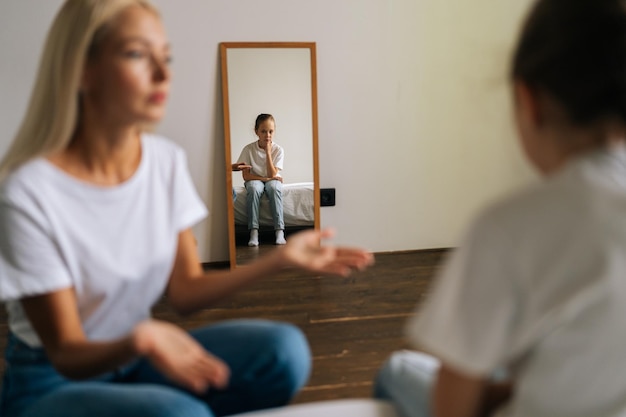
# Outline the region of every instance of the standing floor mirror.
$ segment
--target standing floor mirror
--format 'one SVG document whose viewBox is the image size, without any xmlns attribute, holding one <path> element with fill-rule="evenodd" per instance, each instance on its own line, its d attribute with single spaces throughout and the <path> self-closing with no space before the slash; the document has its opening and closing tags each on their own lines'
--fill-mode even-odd
<svg viewBox="0 0 626 417">
<path fill-rule="evenodd" d="M 225 143 L 226 180 L 230 263 L 231 268 L 244 264 L 261 253 L 274 248 L 274 230 L 267 196 L 263 195 L 260 204 L 259 247 L 247 247 L 249 235 L 247 216 L 246 195 L 242 173 L 232 169 L 232 164 L 237 162 L 243 147 L 258 139 L 254 131 L 255 118 L 262 113 L 270 113 L 275 119 L 274 142 L 284 149 L 284 166 L 280 174 L 283 178 L 283 209 L 287 242 L 292 234 L 307 228 L 320 229 L 319 213 L 320 201 L 318 167 L 316 56 L 315 43 L 291 42 L 226 42 L 220 44 Z"/>
</svg>

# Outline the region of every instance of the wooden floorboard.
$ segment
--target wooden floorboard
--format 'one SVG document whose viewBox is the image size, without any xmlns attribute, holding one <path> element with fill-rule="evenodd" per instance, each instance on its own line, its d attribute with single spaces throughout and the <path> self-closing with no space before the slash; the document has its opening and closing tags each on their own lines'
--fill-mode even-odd
<svg viewBox="0 0 626 417">
<path fill-rule="evenodd" d="M 155 306 L 154 313 L 155 317 L 172 321 L 188 329 L 223 320 L 241 318 L 263 318 L 290 322 L 300 327 L 308 338 L 313 357 L 313 370 L 309 382 L 293 402 L 299 403 L 329 399 L 367 397 L 371 395 L 372 381 L 380 365 L 393 350 L 408 347 L 402 332 L 407 319 L 426 296 L 433 276 L 447 250 L 431 250 L 427 251 L 397 252 L 377 254 L 375 265 L 366 271 L 357 273 L 347 278 L 314 276 L 292 271 L 287 271 L 265 279 L 208 309 L 186 318 L 180 318 L 162 301 Z M 0 335 L 5 335 L 7 326 L 6 314 L 3 308 L 0 314 Z M 0 349 L 4 350 L 6 338 L 0 336 Z M 263 252 L 252 249 L 252 256 Z M 0 371 L 4 369 L 3 359 L 0 363 Z"/>
</svg>

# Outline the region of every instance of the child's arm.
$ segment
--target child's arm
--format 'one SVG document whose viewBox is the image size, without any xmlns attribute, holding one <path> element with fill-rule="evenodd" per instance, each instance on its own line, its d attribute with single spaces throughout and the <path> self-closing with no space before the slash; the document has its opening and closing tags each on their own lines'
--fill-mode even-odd
<svg viewBox="0 0 626 417">
<path fill-rule="evenodd" d="M 498 382 L 493 382 L 488 385 L 483 402 L 481 411 L 478 416 L 491 416 L 499 408 L 510 400 L 513 394 L 513 385 L 512 381 L 502 381 Z"/>
<path fill-rule="evenodd" d="M 231 170 L 234 171 L 241 171 L 245 169 L 249 169 L 253 167 L 252 166 L 243 162 L 236 162 L 231 165 Z"/>
<path fill-rule="evenodd" d="M 273 178 L 277 176 L 279 171 L 279 170 L 274 164 L 272 153 L 272 143 L 268 141 L 266 145 L 265 151 L 266 155 L 266 168 L 267 174 L 269 178 Z"/>
<path fill-rule="evenodd" d="M 273 180 L 278 180 L 282 182 L 284 182 L 283 181 L 282 177 L 278 176 L 270 177 L 265 177 L 259 176 L 253 173 L 252 173 L 250 168 L 246 168 L 242 169 L 242 177 L 244 181 L 259 180 L 263 182 L 267 182 Z"/>
<path fill-rule="evenodd" d="M 492 415 L 493 411 L 509 400 L 512 393 L 512 384 L 508 382 L 502 382 L 492 383 L 486 378 L 470 376 L 460 372 L 443 363 L 438 374 L 433 396 L 433 402 L 434 414 L 438 417 L 486 417 Z"/>
</svg>

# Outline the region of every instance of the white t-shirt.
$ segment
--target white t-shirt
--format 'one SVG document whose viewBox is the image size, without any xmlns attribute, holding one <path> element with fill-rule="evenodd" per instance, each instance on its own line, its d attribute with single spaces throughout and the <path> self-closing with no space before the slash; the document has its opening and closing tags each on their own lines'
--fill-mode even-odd
<svg viewBox="0 0 626 417">
<path fill-rule="evenodd" d="M 545 182 L 506 199 L 485 211 L 473 225 L 436 280 L 433 291 L 408 325 L 409 338 L 420 348 L 435 355 L 451 366 L 471 375 L 486 376 L 500 366 L 511 366 L 516 385 L 514 398 L 497 416 L 534 417 L 602 417 L 626 415 L 626 149 L 622 146 L 617 149 L 598 151 L 574 161 Z"/>
<path fill-rule="evenodd" d="M 178 146 L 164 138 L 146 134 L 142 138 L 142 157 L 139 167 L 131 178 L 118 186 L 104 187 L 93 185 L 74 178 L 41 157 L 22 166 L 7 178 L 0 188 L 0 299 L 6 302 L 10 329 L 19 338 L 31 346 L 41 346 L 40 341 L 26 318 L 18 300 L 25 296 L 42 294 L 69 287 L 75 288 L 80 318 L 89 340 L 109 340 L 127 335 L 136 323 L 149 317 L 151 308 L 164 292 L 173 265 L 179 232 L 191 226 L 206 216 L 207 212 L 195 189 L 189 174 L 185 154 Z"/>
<path fill-rule="evenodd" d="M 265 150 L 259 147 L 256 141 L 245 146 L 242 150 L 237 162 L 243 162 L 252 166 L 251 171 L 254 174 L 263 177 L 268 177 L 266 161 L 266 154 Z M 272 143 L 271 153 L 273 165 L 279 170 L 278 176 L 283 168 L 284 156 L 284 149 L 275 143 Z"/>
</svg>

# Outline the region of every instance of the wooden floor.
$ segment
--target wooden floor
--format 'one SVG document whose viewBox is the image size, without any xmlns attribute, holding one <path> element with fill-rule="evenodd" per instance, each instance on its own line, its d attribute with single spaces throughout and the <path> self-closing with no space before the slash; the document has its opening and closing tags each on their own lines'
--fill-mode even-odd
<svg viewBox="0 0 626 417">
<path fill-rule="evenodd" d="M 307 335 L 313 354 L 313 370 L 309 383 L 293 402 L 300 403 L 326 399 L 370 397 L 372 388 L 372 381 L 379 366 L 391 352 L 407 346 L 403 336 L 404 323 L 414 309 L 425 297 L 434 272 L 439 265 L 445 250 L 385 253 L 376 255 L 376 264 L 368 270 L 346 278 L 313 276 L 289 271 L 264 280 L 213 307 L 181 321 L 165 304 L 159 303 L 155 308 L 155 316 L 175 322 L 185 328 L 192 328 L 209 323 L 232 318 L 266 318 L 291 322 L 299 326 Z M 270 245 L 238 254 L 243 260 L 272 249 Z M 3 309 L 0 315 L 0 334 L 6 334 L 6 314 Z M 4 350 L 5 337 L 0 339 L 0 349 Z M 0 370 L 5 368 L 2 360 Z"/>
</svg>

